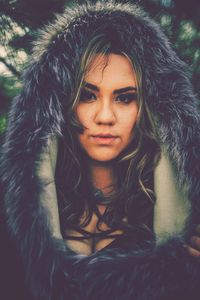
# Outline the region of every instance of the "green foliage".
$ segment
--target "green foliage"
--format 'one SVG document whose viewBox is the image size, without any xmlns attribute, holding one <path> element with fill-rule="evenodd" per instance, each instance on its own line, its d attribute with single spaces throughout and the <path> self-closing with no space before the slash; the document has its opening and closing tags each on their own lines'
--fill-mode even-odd
<svg viewBox="0 0 200 300">
<path fill-rule="evenodd" d="M 17 95 L 19 93 L 21 86 L 21 84 L 19 80 L 13 76 L 0 76 L 0 88 L 3 93 L 4 93 L 5 97 L 9 98 L 10 99 Z"/>
<path fill-rule="evenodd" d="M 1 116 L 0 119 L 0 135 L 5 131 L 7 123 L 7 119 L 5 115 L 3 116 Z"/>
<path fill-rule="evenodd" d="M 7 121 L 7 115 L 8 107 L 10 103 L 10 99 L 11 99 L 16 96 L 19 92 L 21 87 L 19 80 L 18 80 L 13 76 L 0 76 L 0 109 L 1 107 L 0 114 L 0 135 L 3 133 L 6 127 Z"/>
</svg>

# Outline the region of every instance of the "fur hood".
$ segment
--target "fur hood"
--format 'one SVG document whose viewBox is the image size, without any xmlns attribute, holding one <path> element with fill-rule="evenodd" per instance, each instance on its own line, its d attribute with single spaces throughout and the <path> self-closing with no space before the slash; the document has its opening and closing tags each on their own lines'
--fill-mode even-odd
<svg viewBox="0 0 200 300">
<path fill-rule="evenodd" d="M 147 16 L 138 6 L 127 4 L 118 4 L 110 1 L 88 4 L 65 10 L 64 15 L 58 15 L 55 22 L 40 31 L 29 66 L 24 74 L 24 86 L 20 95 L 14 99 L 9 115 L 9 122 L 2 151 L 1 170 L 4 198 L 4 212 L 7 226 L 11 239 L 15 241 L 17 251 L 24 266 L 27 284 L 31 292 L 31 299 L 44 300 L 70 300 L 74 299 L 89 300 L 111 299 L 116 300 L 129 300 L 200 299 L 200 266 L 198 261 L 187 254 L 183 246 L 196 224 L 200 223 L 200 161 L 199 157 L 200 141 L 200 116 L 185 64 L 177 57 L 158 25 Z M 157 244 L 147 250 L 135 250 L 128 252 L 112 250 L 104 250 L 87 257 L 73 253 L 66 245 L 61 235 L 54 177 L 57 152 L 57 141 L 61 135 L 65 122 L 64 111 L 66 98 L 71 95 L 75 83 L 74 77 L 82 51 L 95 31 L 108 31 L 114 39 L 116 34 L 122 42 L 127 53 L 134 51 L 142 68 L 143 78 L 143 92 L 150 107 L 162 153 L 160 161 L 154 173 L 156 200 L 154 215 L 154 228 Z"/>
</svg>

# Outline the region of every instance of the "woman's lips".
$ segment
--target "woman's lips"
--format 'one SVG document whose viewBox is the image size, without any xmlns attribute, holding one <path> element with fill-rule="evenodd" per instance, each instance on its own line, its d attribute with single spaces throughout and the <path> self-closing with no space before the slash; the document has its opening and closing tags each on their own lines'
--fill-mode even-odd
<svg viewBox="0 0 200 300">
<path fill-rule="evenodd" d="M 95 143 L 103 145 L 108 145 L 113 143 L 118 138 L 117 136 L 107 135 L 92 135 L 91 138 Z"/>
</svg>

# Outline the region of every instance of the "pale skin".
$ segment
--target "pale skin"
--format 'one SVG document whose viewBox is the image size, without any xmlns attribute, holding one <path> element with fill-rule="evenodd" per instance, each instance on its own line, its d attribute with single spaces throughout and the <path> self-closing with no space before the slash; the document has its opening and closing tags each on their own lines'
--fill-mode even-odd
<svg viewBox="0 0 200 300">
<path fill-rule="evenodd" d="M 138 116 L 138 111 L 136 77 L 131 62 L 124 56 L 115 54 L 111 54 L 107 57 L 100 55 L 96 55 L 89 70 L 84 79 L 85 84 L 80 96 L 80 100 L 76 109 L 76 115 L 80 122 L 84 125 L 85 129 L 83 133 L 78 135 L 78 140 L 86 155 L 91 182 L 94 187 L 100 189 L 105 195 L 110 192 L 115 188 L 116 179 L 113 171 L 112 162 L 130 143 L 134 135 L 134 129 Z M 95 243 L 95 247 L 92 251 L 92 240 L 86 240 L 79 241 L 71 240 L 67 240 L 66 243 L 74 251 L 87 255 L 91 254 L 94 251 L 99 251 L 113 241 L 113 238 L 99 240 Z M 185 245 L 186 249 L 190 255 L 200 258 L 200 224 L 196 229 L 196 235 L 191 238 L 190 245 Z M 84 229 L 90 232 L 99 232 L 96 226 L 98 220 L 97 215 L 93 214 L 91 221 Z M 76 237 L 81 235 L 73 230 L 69 230 L 65 232 Z M 106 224 L 102 224 L 100 229 L 104 230 L 109 229 Z M 101 205 L 98 210 L 103 214 L 105 207 Z M 119 230 L 113 233 L 123 233 Z"/>
</svg>

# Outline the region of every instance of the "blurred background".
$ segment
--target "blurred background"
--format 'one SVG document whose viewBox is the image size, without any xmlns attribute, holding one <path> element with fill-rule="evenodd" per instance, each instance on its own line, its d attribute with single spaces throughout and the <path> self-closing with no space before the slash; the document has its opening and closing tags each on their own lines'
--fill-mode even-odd
<svg viewBox="0 0 200 300">
<path fill-rule="evenodd" d="M 29 61 L 31 50 L 31 42 L 36 38 L 38 29 L 49 22 L 54 18 L 54 14 L 62 12 L 67 7 L 73 6 L 74 2 L 81 3 L 85 1 L 49 0 L 0 0 L 0 94 L 0 137 L 5 130 L 7 121 L 7 113 L 11 102 L 14 96 L 20 91 L 21 85 L 21 80 L 20 76 L 23 69 Z M 126 2 L 139 3 L 154 19 L 158 21 L 171 42 L 173 47 L 181 58 L 188 64 L 193 74 L 192 80 L 195 92 L 200 98 L 200 0 L 134 0 L 124 1 L 122 0 L 118 2 Z"/>
</svg>

